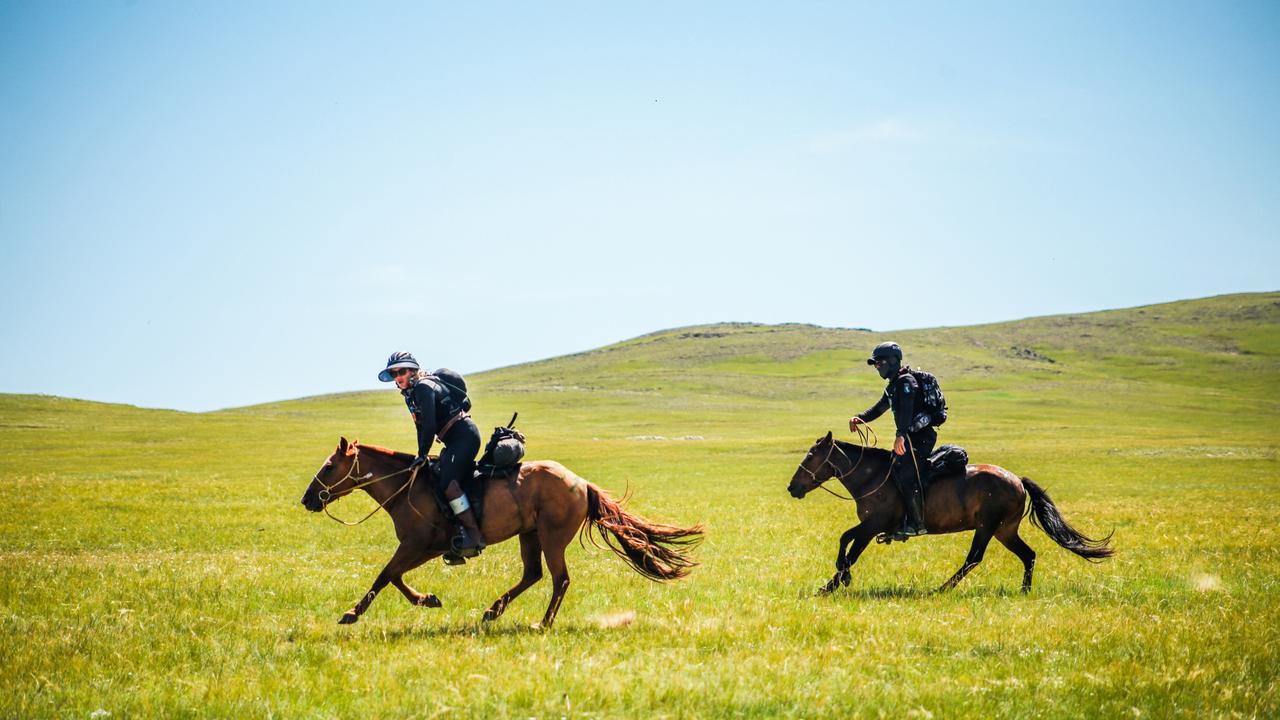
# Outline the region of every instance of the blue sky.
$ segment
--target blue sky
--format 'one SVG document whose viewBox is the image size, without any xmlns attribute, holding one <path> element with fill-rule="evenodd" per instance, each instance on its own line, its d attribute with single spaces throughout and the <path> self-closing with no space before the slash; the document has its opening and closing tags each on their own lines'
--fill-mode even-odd
<svg viewBox="0 0 1280 720">
<path fill-rule="evenodd" d="M 379 385 L 373 378 L 392 349 L 409 349 L 427 364 L 471 372 L 590 348 L 667 327 L 720 321 L 795 322 L 888 329 L 968 324 L 1280 287 L 1280 5 L 1273 3 L 197 3 L 0 3 L 0 388 L 197 411 Z"/>
</svg>

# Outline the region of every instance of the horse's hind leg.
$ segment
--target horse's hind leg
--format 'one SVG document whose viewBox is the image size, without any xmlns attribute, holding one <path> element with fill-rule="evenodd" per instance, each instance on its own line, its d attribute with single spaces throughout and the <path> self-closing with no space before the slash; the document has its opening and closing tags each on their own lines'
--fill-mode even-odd
<svg viewBox="0 0 1280 720">
<path fill-rule="evenodd" d="M 1027 545 L 1023 539 L 1018 535 L 1018 523 L 1014 522 L 1001 528 L 997 532 L 996 537 L 1001 543 L 1021 560 L 1024 566 L 1024 573 L 1021 591 L 1026 593 L 1031 591 L 1033 573 L 1036 557 L 1035 551 Z"/>
<path fill-rule="evenodd" d="M 541 624 L 542 629 L 547 630 L 551 628 L 570 583 L 570 579 L 565 561 L 564 552 L 568 542 L 568 538 L 572 538 L 572 530 L 567 538 L 563 539 L 557 537 L 549 538 L 544 547 L 547 569 L 551 576 L 553 587 L 552 597 Z"/>
<path fill-rule="evenodd" d="M 387 584 L 400 577 L 407 570 L 422 564 L 431 554 L 420 545 L 409 542 L 402 542 L 395 552 L 390 560 L 375 580 L 371 588 L 356 604 L 353 608 L 345 613 L 339 620 L 340 624 L 354 624 L 366 610 L 377 595 Z"/>
<path fill-rule="evenodd" d="M 983 526 L 976 529 L 968 556 L 960 569 L 947 581 L 939 589 L 940 593 L 951 589 L 959 582 L 975 567 L 980 563 L 993 533 L 988 527 Z"/>
<path fill-rule="evenodd" d="M 531 586 L 538 582 L 542 576 L 542 547 L 536 532 L 530 531 L 519 535 L 521 554 L 521 558 L 523 562 L 523 575 L 519 582 L 498 598 L 484 614 L 483 621 L 489 621 L 495 620 L 503 614 L 509 603 Z"/>
</svg>

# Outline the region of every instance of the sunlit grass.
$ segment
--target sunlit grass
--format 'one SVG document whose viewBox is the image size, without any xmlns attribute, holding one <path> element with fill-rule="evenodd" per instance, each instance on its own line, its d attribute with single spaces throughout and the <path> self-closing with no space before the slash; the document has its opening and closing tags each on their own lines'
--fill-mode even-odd
<svg viewBox="0 0 1280 720">
<path fill-rule="evenodd" d="M 982 566 L 949 595 L 932 592 L 964 560 L 968 535 L 936 537 L 866 551 L 847 590 L 819 599 L 812 592 L 831 575 L 837 535 L 854 523 L 852 506 L 820 493 L 797 503 L 783 489 L 807 445 L 873 402 L 881 383 L 858 361 L 881 335 L 804 327 L 721 326 L 656 334 L 607 350 L 473 377 L 481 427 L 497 425 L 519 409 L 533 458 L 556 458 L 616 495 L 633 491 L 632 510 L 656 520 L 708 527 L 698 570 L 681 584 L 649 584 L 606 551 L 570 546 L 572 586 L 553 632 L 530 630 L 545 610 L 550 585 L 535 585 L 494 625 L 480 625 L 480 612 L 520 575 L 516 545 L 495 546 L 463 569 L 431 564 L 407 577 L 412 586 L 440 595 L 444 609 L 413 608 L 392 590 L 384 593 L 356 626 L 335 622 L 366 590 L 396 542 L 385 516 L 351 529 L 304 512 L 296 501 L 339 435 L 411 450 L 412 429 L 395 393 L 344 395 L 198 415 L 23 396 L 0 396 L 0 559 L 0 716 L 336 716 L 694 717 L 699 716 L 1276 716 L 1280 566 L 1276 423 L 1280 400 L 1276 295 L 1223 298 L 1115 313 L 898 335 L 944 383 L 954 411 L 942 439 L 967 446 L 974 460 L 999 463 L 1046 486 L 1069 521 L 1089 534 L 1115 533 L 1116 559 L 1089 566 L 1025 523 L 1022 536 L 1039 552 L 1034 592 L 1020 595 L 1021 564 L 994 542 Z M 373 506 L 354 497 L 334 508 L 350 518 Z M 1053 363 L 1010 352 L 1028 346 Z"/>
</svg>

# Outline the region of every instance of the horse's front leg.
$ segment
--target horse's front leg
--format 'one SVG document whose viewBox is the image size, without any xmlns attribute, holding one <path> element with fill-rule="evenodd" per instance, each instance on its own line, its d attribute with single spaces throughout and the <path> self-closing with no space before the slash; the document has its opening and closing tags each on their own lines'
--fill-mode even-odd
<svg viewBox="0 0 1280 720">
<path fill-rule="evenodd" d="M 403 583 L 402 577 L 403 573 L 422 564 L 433 556 L 422 543 L 410 539 L 402 542 L 390 560 L 375 580 L 370 590 L 348 611 L 339 620 L 339 624 L 351 624 L 357 622 L 359 618 L 367 609 L 379 592 L 389 583 L 394 583 L 413 603 L 430 607 L 439 607 L 439 601 L 435 599 L 436 605 L 431 605 L 429 601 L 434 595 L 422 596 L 423 602 L 417 602 L 419 594 Z"/>
<path fill-rule="evenodd" d="M 845 531 L 839 539 L 835 564 L 836 571 L 829 582 L 819 590 L 819 594 L 826 594 L 838 588 L 842 580 L 847 586 L 849 573 L 848 569 L 852 563 L 847 562 L 845 548 L 854 538 L 858 526 L 854 526 Z"/>
<path fill-rule="evenodd" d="M 847 586 L 851 580 L 850 570 L 877 532 L 864 523 L 849 529 L 841 536 L 839 553 L 836 562 L 836 572 L 828 582 L 819 590 L 819 594 L 826 594 L 835 590 L 842 585 Z M 846 552 L 844 547 L 851 543 Z"/>
<path fill-rule="evenodd" d="M 441 602 L 433 593 L 421 593 L 417 591 L 404 582 L 402 575 L 390 579 L 391 584 L 401 592 L 411 604 L 422 607 L 435 608 L 443 607 Z"/>
</svg>

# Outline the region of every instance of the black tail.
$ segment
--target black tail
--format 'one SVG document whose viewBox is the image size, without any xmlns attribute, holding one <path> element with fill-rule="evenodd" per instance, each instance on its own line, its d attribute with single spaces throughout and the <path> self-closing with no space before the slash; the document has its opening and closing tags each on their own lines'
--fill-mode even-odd
<svg viewBox="0 0 1280 720">
<path fill-rule="evenodd" d="M 621 505 L 591 483 L 587 483 L 588 511 L 589 528 L 596 531 L 609 549 L 624 559 L 640 574 L 654 581 L 667 581 L 682 578 L 698 563 L 685 554 L 702 539 L 702 525 L 682 528 L 649 522 L 622 509 Z"/>
<path fill-rule="evenodd" d="M 1102 539 L 1094 540 L 1082 534 L 1067 523 L 1051 500 L 1046 491 L 1028 478 L 1022 477 L 1022 482 L 1030 497 L 1031 507 L 1032 523 L 1043 530 L 1047 535 L 1064 548 L 1091 562 L 1100 562 L 1114 555 L 1115 550 L 1109 546 L 1114 531 Z"/>
</svg>

